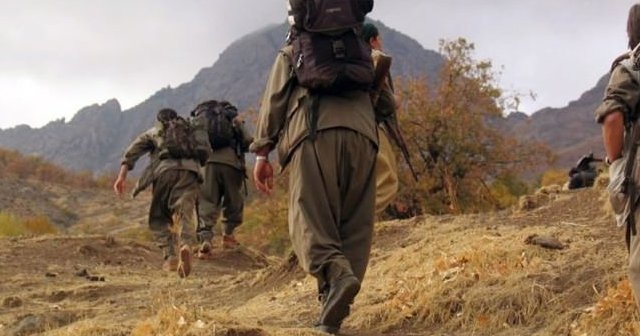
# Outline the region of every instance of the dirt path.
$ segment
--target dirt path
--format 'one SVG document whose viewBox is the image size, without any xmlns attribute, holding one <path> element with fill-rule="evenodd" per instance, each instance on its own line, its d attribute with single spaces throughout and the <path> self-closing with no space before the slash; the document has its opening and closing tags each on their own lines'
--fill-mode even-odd
<svg viewBox="0 0 640 336">
<path fill-rule="evenodd" d="M 2 240 L 0 246 L 0 291 L 2 298 L 0 309 L 0 323 L 8 334 L 20 330 L 24 335 L 32 332 L 51 331 L 80 320 L 89 321 L 96 325 L 112 325 L 115 320 L 124 329 L 132 329 L 139 321 L 155 314 L 157 307 L 171 305 L 179 306 L 186 304 L 204 309 L 208 307 L 219 308 L 238 304 L 232 297 L 242 296 L 228 291 L 230 284 L 242 289 L 242 284 L 236 284 L 234 279 L 240 274 L 248 274 L 264 268 L 268 262 L 258 254 L 250 253 L 246 250 L 230 251 L 217 250 L 214 254 L 215 262 L 196 260 L 192 275 L 186 280 L 179 279 L 176 274 L 163 272 L 160 268 L 162 262 L 159 250 L 152 246 L 132 241 L 93 236 L 89 237 L 58 237 Z"/>
</svg>

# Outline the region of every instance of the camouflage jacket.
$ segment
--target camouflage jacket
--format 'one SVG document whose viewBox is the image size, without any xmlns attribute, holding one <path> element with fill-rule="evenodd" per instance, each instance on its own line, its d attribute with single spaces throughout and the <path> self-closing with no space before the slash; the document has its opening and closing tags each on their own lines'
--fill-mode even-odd
<svg viewBox="0 0 640 336">
<path fill-rule="evenodd" d="M 149 164 L 143 172 L 134 189 L 133 194 L 134 198 L 140 192 L 146 189 L 159 176 L 164 172 L 168 170 L 185 170 L 192 171 L 198 174 L 199 180 L 202 180 L 202 176 L 199 163 L 193 159 L 159 159 L 159 154 L 162 142 L 162 138 L 159 134 L 162 126 L 158 121 L 155 126 L 138 136 L 126 149 L 120 164 L 127 166 L 129 170 L 134 169 L 136 163 L 144 154 L 149 154 Z"/>
</svg>

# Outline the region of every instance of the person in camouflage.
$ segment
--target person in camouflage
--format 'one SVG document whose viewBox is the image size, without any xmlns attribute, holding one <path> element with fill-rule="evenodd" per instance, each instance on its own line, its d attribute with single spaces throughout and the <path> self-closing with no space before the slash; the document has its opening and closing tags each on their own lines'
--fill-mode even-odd
<svg viewBox="0 0 640 336">
<path fill-rule="evenodd" d="M 336 335 L 345 317 L 349 316 L 350 306 L 359 291 L 368 263 L 373 234 L 375 191 L 375 165 L 378 142 L 374 112 L 369 93 L 365 91 L 348 91 L 333 95 L 321 95 L 317 97 L 317 116 L 315 137 L 310 137 L 310 110 L 315 105 L 310 103 L 314 99 L 308 89 L 298 85 L 293 69 L 292 46 L 288 45 L 279 52 L 272 67 L 260 109 L 255 139 L 249 150 L 257 154 L 254 170 L 254 180 L 258 189 L 267 194 L 271 193 L 273 186 L 273 169 L 267 157 L 272 150 L 277 149 L 280 166 L 289 170 L 289 230 L 294 251 L 303 269 L 316 278 L 321 301 L 323 305 L 316 329 Z"/>
<path fill-rule="evenodd" d="M 222 235 L 223 248 L 229 249 L 240 246 L 234 235 L 234 230 L 243 222 L 244 199 L 246 171 L 244 156 L 253 140 L 244 127 L 244 122 L 238 117 L 236 107 L 227 102 L 208 101 L 199 105 L 192 114 L 196 119 L 203 116 L 207 108 L 218 108 L 229 115 L 231 129 L 229 143 L 221 148 L 211 148 L 211 152 L 204 170 L 204 182 L 201 186 L 198 204 L 198 223 L 197 236 L 201 244 L 198 254 L 200 258 L 207 258 L 211 256 L 211 244 L 214 234 L 214 227 L 222 210 Z"/>
<path fill-rule="evenodd" d="M 166 123 L 177 118 L 177 113 L 171 109 L 163 109 L 158 112 L 156 125 L 140 135 L 127 147 L 121 162 L 121 167 L 117 178 L 114 184 L 114 190 L 119 195 L 123 195 L 125 191 L 127 172 L 134 169 L 136 161 L 147 153 L 150 157 L 150 163 L 140 180 L 133 196 L 151 184 L 153 194 L 149 211 L 148 224 L 159 247 L 163 250 L 164 258 L 163 269 L 167 271 L 177 271 L 180 277 L 187 277 L 191 271 L 191 252 L 190 245 L 195 243 L 194 234 L 194 219 L 196 200 L 198 196 L 199 184 L 202 180 L 199 160 L 203 162 L 206 158 L 205 144 L 200 141 L 200 157 L 188 158 L 174 158 L 163 156 L 163 129 Z"/>
<path fill-rule="evenodd" d="M 630 9 L 627 24 L 628 46 L 633 51 L 623 54 L 614 61 L 611 70 L 610 79 L 606 89 L 604 99 L 595 111 L 596 121 L 602 125 L 602 131 L 606 156 L 606 162 L 611 165 L 609 169 L 611 181 L 617 180 L 615 174 L 624 173 L 624 167 L 629 148 L 624 146 L 625 135 L 628 137 L 633 124 L 638 122 L 640 98 L 640 73 L 637 65 L 640 60 L 638 53 L 640 46 L 640 4 L 635 4 Z M 619 225 L 626 225 L 626 237 L 629 251 L 628 274 L 635 298 L 636 303 L 640 308 L 640 241 L 636 232 L 636 223 L 640 222 L 640 211 L 636 209 L 635 213 L 628 213 L 629 207 L 619 211 L 618 216 L 629 215 L 630 221 L 619 222 Z M 637 166 L 634 170 L 633 182 L 637 186 L 639 182 Z M 636 154 L 635 165 L 638 162 Z M 613 206 L 615 212 L 617 207 Z"/>
</svg>

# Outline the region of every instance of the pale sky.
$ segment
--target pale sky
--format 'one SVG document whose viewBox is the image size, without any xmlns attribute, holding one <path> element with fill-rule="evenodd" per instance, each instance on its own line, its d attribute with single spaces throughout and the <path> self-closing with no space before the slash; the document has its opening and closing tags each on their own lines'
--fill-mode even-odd
<svg viewBox="0 0 640 336">
<path fill-rule="evenodd" d="M 285 22 L 287 0 L 0 0 L 0 129 L 23 124 L 39 127 L 52 120 L 64 117 L 68 120 L 82 107 L 115 98 L 127 109 L 138 104 L 158 90 L 169 85 L 175 87 L 192 79 L 200 68 L 212 66 L 222 51 L 233 41 L 268 24 Z M 628 9 L 636 1 L 626 0 L 377 0 L 370 16 L 414 38 L 426 48 L 437 50 L 440 38 L 451 39 L 461 36 L 475 43 L 477 59 L 490 59 L 501 72 L 500 83 L 503 88 L 523 93 L 536 92 L 537 100 L 525 99 L 520 109 L 530 114 L 543 107 L 561 107 L 595 85 L 596 81 L 607 72 L 612 60 L 626 49 L 626 22 Z"/>
</svg>

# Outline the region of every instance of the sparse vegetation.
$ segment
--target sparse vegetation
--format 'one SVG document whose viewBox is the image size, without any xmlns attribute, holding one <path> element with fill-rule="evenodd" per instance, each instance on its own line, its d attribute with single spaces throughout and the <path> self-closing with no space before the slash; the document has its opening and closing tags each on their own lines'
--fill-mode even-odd
<svg viewBox="0 0 640 336">
<path fill-rule="evenodd" d="M 509 101 L 497 85 L 491 62 L 473 60 L 474 45 L 462 39 L 441 43 L 441 51 L 445 57 L 445 63 L 440 73 L 438 84 L 431 88 L 423 78 L 405 80 L 398 86 L 402 104 L 398 114 L 412 153 L 414 166 L 419 168 L 421 179 L 416 187 L 406 171 L 407 167 L 401 165 L 404 186 L 403 191 L 414 193 L 408 198 L 418 198 L 424 206 L 424 212 L 433 214 L 478 212 L 503 208 L 513 204 L 513 199 L 507 196 L 518 196 L 518 192 L 503 185 L 496 185 L 498 200 L 487 185 L 505 176 L 511 176 L 511 180 L 534 165 L 551 159 L 550 151 L 540 144 L 532 143 L 521 143 L 497 130 L 492 121 L 503 116 L 503 112 Z M 512 195 L 504 195 L 508 192 L 517 192 Z"/>
<path fill-rule="evenodd" d="M 550 169 L 543 173 L 541 177 L 540 186 L 560 185 L 561 186 L 568 182 L 568 176 L 567 172 L 559 169 Z"/>
<path fill-rule="evenodd" d="M 23 219 L 4 211 L 0 211 L 0 237 L 9 237 L 25 235 L 35 235 L 54 234 L 58 232 L 57 228 L 54 226 L 46 216 L 40 216 L 24 219 Z"/>
<path fill-rule="evenodd" d="M 111 174 L 102 174 L 96 180 L 92 172 L 87 171 L 77 172 L 71 172 L 36 156 L 25 156 L 16 151 L 0 149 L 0 177 L 6 178 L 11 177 L 23 179 L 32 179 L 44 182 L 67 185 L 72 187 L 81 188 L 109 188 L 115 179 Z"/>
</svg>

